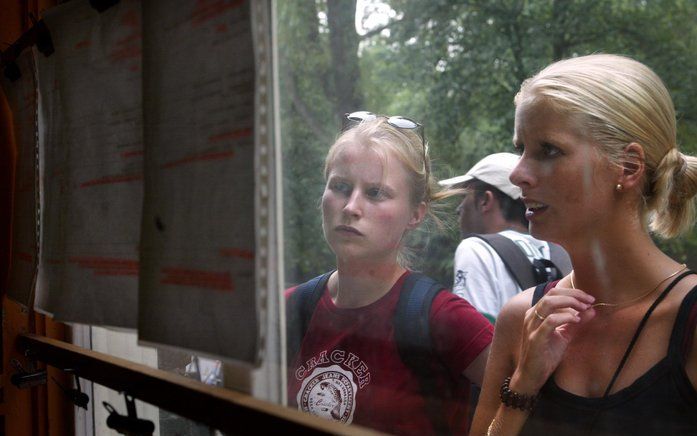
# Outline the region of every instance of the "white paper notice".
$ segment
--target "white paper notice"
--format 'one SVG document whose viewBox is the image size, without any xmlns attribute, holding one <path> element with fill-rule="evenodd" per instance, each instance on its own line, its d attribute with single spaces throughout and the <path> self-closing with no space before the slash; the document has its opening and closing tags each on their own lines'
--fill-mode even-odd
<svg viewBox="0 0 697 436">
<path fill-rule="evenodd" d="M 143 173 L 141 63 L 141 1 L 122 0 L 115 6 L 101 13 L 92 8 L 87 0 L 75 0 L 49 10 L 43 15 L 56 49 L 50 57 L 37 59 L 40 95 L 40 123 L 45 129 L 40 135 L 40 152 L 45 164 L 42 249 L 37 295 L 37 308 L 54 314 L 57 320 L 134 328 L 137 320 L 138 248 L 140 233 Z"/>
<path fill-rule="evenodd" d="M 236 0 L 143 1 L 144 98 L 145 172 L 138 329 L 140 341 L 161 343 L 252 363 L 257 361 L 259 336 L 258 305 L 255 289 L 255 173 L 254 169 L 255 69 L 249 2 Z"/>
<path fill-rule="evenodd" d="M 0 82 L 13 115 L 13 129 L 17 153 L 13 207 L 12 245 L 11 266 L 7 294 L 12 299 L 25 306 L 29 306 L 32 299 L 37 268 L 39 248 L 37 242 L 38 193 L 37 189 L 38 171 L 36 155 L 37 135 L 36 117 L 37 103 L 35 70 L 33 56 L 31 50 L 26 50 L 17 58 L 16 65 L 21 75 L 16 81 L 10 81 L 3 75 Z"/>
</svg>

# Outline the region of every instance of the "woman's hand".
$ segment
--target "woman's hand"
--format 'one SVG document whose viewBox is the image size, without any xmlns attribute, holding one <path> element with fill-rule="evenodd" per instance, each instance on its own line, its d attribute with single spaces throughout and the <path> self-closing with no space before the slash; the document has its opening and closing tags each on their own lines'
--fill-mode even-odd
<svg viewBox="0 0 697 436">
<path fill-rule="evenodd" d="M 559 364 L 579 328 L 595 316 L 595 312 L 590 306 L 595 299 L 582 291 L 560 287 L 551 289 L 532 309 L 530 305 L 534 287 L 514 296 L 505 305 L 496 321 L 494 337 L 491 354 L 488 360 L 484 382 L 472 425 L 470 435 L 511 435 L 518 434 L 525 423 L 529 412 L 514 408 L 503 406 L 500 397 L 501 384 L 507 376 L 511 376 L 510 389 L 524 395 L 536 395 Z M 539 316 L 535 315 L 535 308 Z"/>
<path fill-rule="evenodd" d="M 536 305 L 527 310 L 523 324 L 523 333 L 520 339 L 520 349 L 517 367 L 512 377 L 511 388 L 518 392 L 526 394 L 536 394 L 541 388 L 560 363 L 566 350 L 579 328 L 595 316 L 595 311 L 591 306 L 595 298 L 581 290 L 566 288 L 552 288 L 540 299 Z"/>
</svg>

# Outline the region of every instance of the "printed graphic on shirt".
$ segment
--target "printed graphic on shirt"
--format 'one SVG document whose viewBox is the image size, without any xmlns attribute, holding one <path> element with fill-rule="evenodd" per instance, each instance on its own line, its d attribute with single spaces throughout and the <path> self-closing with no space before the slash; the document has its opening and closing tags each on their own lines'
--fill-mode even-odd
<svg viewBox="0 0 697 436">
<path fill-rule="evenodd" d="M 512 241 L 523 251 L 526 256 L 531 262 L 536 259 L 544 257 L 541 247 L 539 248 L 535 247 L 527 241 L 522 239 L 516 239 Z"/>
<path fill-rule="evenodd" d="M 320 352 L 306 361 L 304 365 L 298 366 L 295 371 L 295 376 L 298 381 L 305 379 L 308 373 L 318 366 L 324 366 L 332 364 L 340 365 L 345 370 L 350 371 L 353 375 L 351 379 L 357 381 L 359 388 L 362 389 L 369 383 L 371 378 L 369 369 L 366 363 L 353 353 L 338 349 L 334 349 L 329 354 L 326 349 Z"/>
<path fill-rule="evenodd" d="M 304 379 L 297 395 L 297 401 L 299 410 L 332 420 L 348 424 L 352 422 L 355 406 L 356 395 L 358 388 L 353 379 L 353 374 L 337 365 L 332 365 L 328 367 L 316 367 L 308 377 Z"/>
<path fill-rule="evenodd" d="M 458 269 L 455 275 L 454 288 L 466 288 L 466 277 L 468 273 L 467 271 L 460 270 Z"/>
</svg>

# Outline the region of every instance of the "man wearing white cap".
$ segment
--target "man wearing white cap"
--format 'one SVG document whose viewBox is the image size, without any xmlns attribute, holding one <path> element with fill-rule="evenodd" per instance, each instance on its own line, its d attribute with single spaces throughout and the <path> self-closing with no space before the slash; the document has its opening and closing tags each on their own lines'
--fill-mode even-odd
<svg viewBox="0 0 697 436">
<path fill-rule="evenodd" d="M 521 285 L 526 288 L 546 279 L 545 274 L 555 272 L 556 266 L 550 262 L 550 244 L 536 239 L 527 234 L 528 226 L 525 216 L 525 207 L 522 201 L 520 188 L 510 183 L 509 176 L 517 164 L 519 156 L 511 153 L 496 153 L 485 157 L 472 167 L 466 174 L 438 182 L 442 185 L 466 189 L 464 197 L 457 208 L 460 229 L 463 239 L 457 248 L 454 259 L 454 279 L 453 292 L 466 299 L 483 314 L 494 320 L 505 303 L 522 289 Z M 567 258 L 561 262 L 566 263 L 569 257 L 556 245 L 552 247 L 556 257 L 561 256 Z M 527 274 L 529 278 L 520 277 Z"/>
</svg>

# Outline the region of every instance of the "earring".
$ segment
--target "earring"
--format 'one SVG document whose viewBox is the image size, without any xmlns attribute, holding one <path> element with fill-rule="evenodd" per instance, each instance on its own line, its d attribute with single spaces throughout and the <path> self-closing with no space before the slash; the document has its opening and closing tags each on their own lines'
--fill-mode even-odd
<svg viewBox="0 0 697 436">
<path fill-rule="evenodd" d="M 621 192 L 623 189 L 624 188 L 622 184 L 618 183 L 615 187 L 615 189 L 617 192 Z"/>
</svg>

